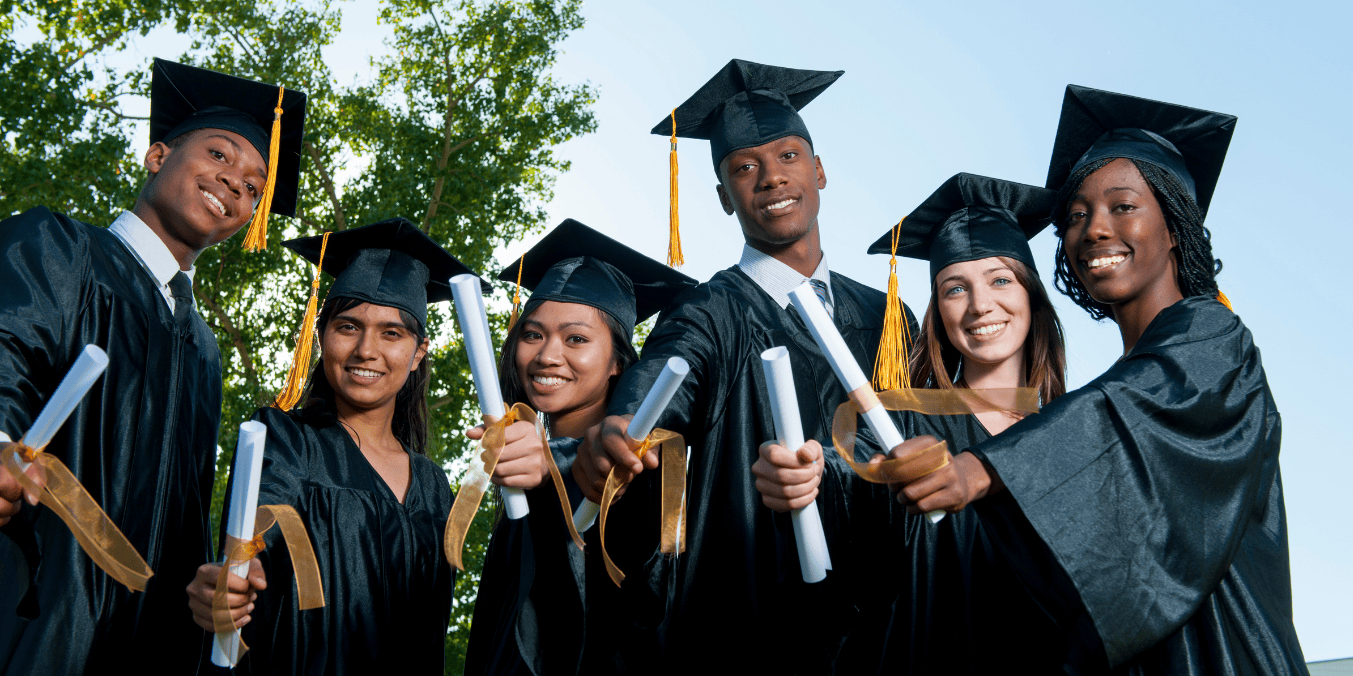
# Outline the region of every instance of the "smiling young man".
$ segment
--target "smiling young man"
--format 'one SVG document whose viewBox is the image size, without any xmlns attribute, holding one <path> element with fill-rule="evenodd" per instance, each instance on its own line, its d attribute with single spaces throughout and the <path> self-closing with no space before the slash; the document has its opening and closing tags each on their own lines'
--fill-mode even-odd
<svg viewBox="0 0 1353 676">
<path fill-rule="evenodd" d="M 805 437 L 828 440 L 833 412 L 847 397 L 788 298 L 789 292 L 807 280 L 813 284 L 857 360 L 867 369 L 875 359 L 886 304 L 884 294 L 830 271 L 821 244 L 819 196 L 827 177 L 799 111 L 843 73 L 778 68 L 735 59 L 675 111 L 676 136 L 709 139 L 720 199 L 726 213 L 736 216 L 746 239 L 740 262 L 680 297 L 666 310 L 645 343 L 641 361 L 620 377 L 603 424 L 592 430 L 573 474 L 590 498 L 597 501 L 607 472 L 613 465 L 638 475 L 612 513 L 657 510 L 656 453 L 637 459 L 623 429 L 670 356 L 685 357 L 692 369 L 657 425 L 683 434 L 691 450 L 685 511 L 688 516 L 686 553 L 670 559 L 658 554 L 656 527 L 608 535 L 608 550 L 628 576 L 621 591 L 626 601 L 625 629 L 595 640 L 618 652 L 623 668 L 651 668 L 664 673 L 689 673 L 717 663 L 719 671 L 760 673 L 826 673 L 832 671 L 844 639 L 856 621 L 859 590 L 847 584 L 879 572 L 865 569 L 872 541 L 847 532 L 827 531 L 834 569 L 826 581 L 809 587 L 802 580 L 789 516 L 764 508 L 751 469 L 761 444 L 776 437 L 760 355 L 766 349 L 782 345 L 790 350 Z M 842 471 L 829 472 L 818 500 L 825 524 L 840 521 L 854 492 L 852 527 L 868 528 L 890 518 L 886 491 L 858 481 L 839 458 L 828 456 Z M 806 469 L 824 458 L 818 441 L 798 451 Z M 669 135 L 671 119 L 659 123 L 652 133 Z"/>
<path fill-rule="evenodd" d="M 221 402 L 221 370 L 216 338 L 194 308 L 192 286 L 195 259 L 204 249 L 228 239 L 249 222 L 270 177 L 274 182 L 272 213 L 294 214 L 305 96 L 288 90 L 284 96 L 279 158 L 274 168 L 268 165 L 270 134 L 279 88 L 156 59 L 152 79 L 151 145 L 143 159 L 148 175 L 132 211 L 123 211 L 108 228 L 92 226 L 40 207 L 0 222 L 0 248 L 7 260 L 0 273 L 0 433 L 16 437 L 27 430 L 85 344 L 97 344 L 109 354 L 109 367 L 46 450 L 65 463 L 155 572 L 143 593 L 131 592 L 94 565 L 64 523 L 46 506 L 26 504 L 13 478 L 0 469 L 0 565 L 8 583 L 0 586 L 0 673 L 67 674 L 120 663 L 151 673 L 193 673 L 204 645 L 202 632 L 189 624 L 183 591 L 198 565 L 211 558 L 210 503 Z"/>
</svg>

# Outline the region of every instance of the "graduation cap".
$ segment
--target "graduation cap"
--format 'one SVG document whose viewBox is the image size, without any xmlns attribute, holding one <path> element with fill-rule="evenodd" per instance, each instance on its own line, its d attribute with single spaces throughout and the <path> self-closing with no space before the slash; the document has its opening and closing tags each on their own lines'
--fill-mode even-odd
<svg viewBox="0 0 1353 676">
<path fill-rule="evenodd" d="M 868 248 L 869 254 L 891 254 L 929 261 L 932 285 L 939 271 L 951 264 L 997 256 L 1006 256 L 1022 262 L 1033 270 L 1037 270 L 1028 241 L 1050 224 L 1058 193 L 1044 188 L 966 173 L 958 173 L 946 181 L 910 214 Z"/>
<path fill-rule="evenodd" d="M 1237 119 L 1233 116 L 1069 84 L 1066 90 L 1046 185 L 1050 189 L 1060 189 L 1070 176 L 1083 165 L 1105 158 L 1125 158 L 1148 162 L 1171 174 L 1191 195 L 1205 216 L 1216 186 Z"/>
<path fill-rule="evenodd" d="M 244 243 L 245 248 L 253 250 L 266 248 L 266 226 L 268 212 L 294 217 L 296 209 L 306 95 L 300 92 L 156 58 L 153 65 L 151 92 L 150 143 L 165 142 L 199 129 L 220 129 L 237 133 L 249 142 L 267 164 L 267 181 Z"/>
<path fill-rule="evenodd" d="M 284 411 L 295 405 L 304 389 L 310 358 L 317 308 L 318 290 L 321 270 L 336 278 L 328 293 L 328 298 L 352 298 L 375 304 L 397 308 L 414 316 L 426 330 L 428 304 L 453 299 L 448 279 L 459 274 L 475 274 L 405 218 L 400 217 L 353 229 L 284 241 L 283 245 L 317 266 L 287 383 L 273 404 Z"/>
<path fill-rule="evenodd" d="M 806 126 L 798 112 L 840 77 L 845 71 L 818 71 L 786 68 L 733 59 L 653 129 L 652 134 L 671 137 L 670 165 L 671 241 L 669 245 L 669 266 L 682 264 L 677 223 L 677 172 L 676 149 L 677 137 L 709 140 L 714 169 L 717 176 L 722 159 L 735 150 L 757 146 L 791 135 L 803 137 L 811 146 L 812 141 Z"/>
<path fill-rule="evenodd" d="M 632 333 L 635 325 L 662 310 L 680 292 L 697 285 L 696 280 L 654 260 L 607 236 L 573 219 L 566 219 L 512 265 L 501 271 L 497 278 L 509 282 L 517 281 L 519 285 L 533 291 L 529 304 L 551 301 L 585 304 L 605 312 Z"/>
</svg>

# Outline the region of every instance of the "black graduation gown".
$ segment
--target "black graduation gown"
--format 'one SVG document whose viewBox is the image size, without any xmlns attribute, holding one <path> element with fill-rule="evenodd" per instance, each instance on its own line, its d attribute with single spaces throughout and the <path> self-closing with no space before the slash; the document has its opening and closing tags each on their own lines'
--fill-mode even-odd
<svg viewBox="0 0 1353 676">
<path fill-rule="evenodd" d="M 922 515 L 906 516 L 908 524 L 891 539 L 888 557 L 894 566 L 880 584 L 880 590 L 896 598 L 883 617 L 865 620 L 848 639 L 846 651 L 859 657 L 845 673 L 978 675 L 1018 671 L 1037 675 L 1058 671 L 1060 654 L 1048 647 L 1048 637 L 1058 633 L 1054 621 L 1030 595 L 982 524 L 975 510 L 963 510 L 933 524 Z M 992 437 L 974 415 L 922 415 L 908 411 L 892 414 L 905 438 L 928 434 L 947 441 L 953 449 L 963 449 Z M 1042 545 L 1022 518 L 1012 526 L 1022 529 L 1021 550 Z M 857 445 L 871 453 L 880 452 L 869 430 L 861 430 Z M 990 499 L 994 501 L 1010 500 L 1004 492 Z"/>
<path fill-rule="evenodd" d="M 589 587 L 585 558 L 568 533 L 554 485 L 547 479 L 543 485 L 526 492 L 531 509 L 527 517 L 515 521 L 502 516 L 496 525 L 488 548 L 478 591 L 466 660 L 465 675 L 494 674 L 528 674 L 545 675 L 590 673 L 580 669 L 587 632 L 584 605 L 595 585 Z M 563 437 L 550 439 L 550 447 L 564 479 L 572 505 L 578 505 L 582 497 L 571 477 L 571 467 L 581 440 Z M 589 548 L 597 548 L 595 527 L 583 535 Z M 603 598 L 607 589 L 598 590 Z"/>
<path fill-rule="evenodd" d="M 1251 335 L 1239 317 L 1214 300 L 1192 296 L 1160 312 L 1128 354 L 1093 382 L 1060 398 L 1003 433 L 969 449 L 992 465 L 1014 500 L 977 502 L 978 513 L 1011 561 L 1037 598 L 1053 612 L 1068 639 L 1067 670 L 1140 674 L 1307 674 L 1293 623 L 1286 527 L 1279 469 L 1280 419 Z M 1026 519 L 1046 548 L 1020 548 L 1015 516 Z"/>
<path fill-rule="evenodd" d="M 38 207 L 0 223 L 0 389 L 0 427 L 15 437 L 27 429 L 86 344 L 97 344 L 109 354 L 109 367 L 46 449 L 65 463 L 155 572 L 144 593 L 132 592 L 97 568 L 61 520 L 43 506 L 28 506 L 1 530 L 0 543 L 0 669 L 4 674 L 82 674 L 88 665 L 129 664 L 149 673 L 194 673 L 206 646 L 204 633 L 192 622 L 184 589 L 211 554 L 209 511 L 221 398 L 221 374 L 215 336 L 195 311 L 177 326 L 153 278 L 113 233 Z"/>
<path fill-rule="evenodd" d="M 817 502 L 825 524 L 852 524 L 846 531 L 827 526 L 826 535 L 834 568 L 823 583 L 808 586 L 802 580 L 790 517 L 763 507 L 751 470 L 761 444 L 776 437 L 760 355 L 765 349 L 784 345 L 790 351 L 804 434 L 829 446 L 832 415 L 847 397 L 797 312 L 778 306 L 750 277 L 734 266 L 678 298 L 665 312 L 646 341 L 641 361 L 620 377 L 607 413 L 632 415 L 670 356 L 681 356 L 690 363 L 690 372 L 658 425 L 683 434 L 689 447 L 686 553 L 668 558 L 658 553 L 658 472 L 643 472 L 611 512 L 643 521 L 608 533 L 608 549 L 627 575 L 623 591 L 627 626 L 611 632 L 610 647 L 624 656 L 623 670 L 650 673 L 692 673 L 699 671 L 763 673 L 829 673 L 859 614 L 858 606 L 875 602 L 875 594 L 855 583 L 882 573 L 881 537 L 865 536 L 901 527 L 891 522 L 900 512 L 885 487 L 860 482 L 832 451 L 825 458 L 838 471 L 828 471 Z M 832 272 L 835 323 L 864 371 L 870 372 L 877 351 L 885 305 L 885 294 Z"/>
<path fill-rule="evenodd" d="M 444 471 L 428 458 L 410 452 L 410 484 L 402 505 L 339 423 L 305 421 L 274 408 L 263 408 L 254 417 L 269 428 L 258 504 L 287 504 L 295 507 L 307 528 L 319 565 L 327 605 L 320 609 L 299 610 L 291 560 L 276 528 L 266 536 L 268 547 L 260 556 L 269 587 L 258 595 L 251 621 L 241 632 L 250 649 L 243 657 L 238 672 L 256 674 L 322 674 L 443 673 L 446 629 L 451 606 L 454 572 L 443 554 L 444 526 L 454 498 Z"/>
</svg>

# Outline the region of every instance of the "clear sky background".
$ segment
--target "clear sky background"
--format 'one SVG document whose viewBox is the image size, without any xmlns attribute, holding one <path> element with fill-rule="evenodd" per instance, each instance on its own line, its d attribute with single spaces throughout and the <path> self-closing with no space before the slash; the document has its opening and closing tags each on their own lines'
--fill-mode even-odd
<svg viewBox="0 0 1353 676">
<path fill-rule="evenodd" d="M 1256 338 L 1284 424 L 1282 460 L 1296 624 L 1308 661 L 1353 656 L 1353 550 L 1346 485 L 1353 468 L 1338 390 L 1353 376 L 1348 272 L 1338 261 L 1349 233 L 1350 115 L 1353 49 L 1345 32 L 1353 19 L 1348 3 L 1265 3 L 1149 1 L 1130 3 L 974 2 L 880 3 L 590 0 L 584 7 L 587 26 L 566 41 L 556 74 L 563 82 L 589 82 L 599 88 L 598 131 L 561 147 L 573 170 L 559 180 L 549 211 L 554 224 L 572 216 L 660 260 L 667 249 L 668 141 L 647 131 L 733 57 L 796 68 L 846 71 L 843 77 L 802 112 L 828 176 L 819 219 L 831 269 L 880 288 L 886 287 L 887 257 L 864 255 L 865 248 L 956 171 L 1043 184 L 1065 85 L 1072 83 L 1237 115 L 1240 119 L 1207 220 L 1216 254 L 1226 265 L 1218 281 Z M 681 141 L 681 221 L 687 273 L 701 280 L 737 262 L 743 240 L 736 221 L 719 209 L 707 142 Z M 1071 386 L 1080 386 L 1101 372 L 1122 353 L 1115 324 L 1097 323 L 1051 288 L 1055 240 L 1049 230 L 1032 241 L 1034 253 L 1067 330 Z M 345 32 L 327 54 L 336 76 L 345 83 L 368 74 L 367 57 L 384 52 L 374 1 L 343 3 Z M 928 298 L 927 264 L 900 258 L 900 294 L 920 314 Z M 137 43 L 128 58 L 175 57 L 187 46 L 159 32 Z M 505 265 L 539 237 L 500 252 Z"/>
</svg>

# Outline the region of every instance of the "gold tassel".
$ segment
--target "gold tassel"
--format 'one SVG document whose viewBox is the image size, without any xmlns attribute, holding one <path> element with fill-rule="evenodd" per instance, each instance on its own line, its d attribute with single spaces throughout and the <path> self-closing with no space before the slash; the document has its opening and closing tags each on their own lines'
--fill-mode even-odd
<svg viewBox="0 0 1353 676">
<path fill-rule="evenodd" d="M 515 289 L 513 297 L 513 304 L 507 329 L 510 332 L 515 325 L 519 318 L 521 299 L 520 293 L 521 289 L 521 280 L 524 267 L 524 253 L 518 263 L 518 272 Z"/>
<path fill-rule="evenodd" d="M 271 133 L 268 162 L 268 173 L 263 192 L 243 244 L 244 248 L 249 251 L 256 251 L 266 249 L 267 241 L 267 222 L 275 190 L 281 133 L 280 120 L 283 111 L 281 106 L 285 89 L 280 85 L 277 104 L 274 110 L 274 118 Z"/>
<path fill-rule="evenodd" d="M 899 242 L 901 221 L 892 230 L 890 268 L 884 322 L 873 374 L 873 386 L 880 391 L 910 387 L 908 350 L 911 339 L 898 294 L 896 250 Z"/>
<path fill-rule="evenodd" d="M 1228 298 L 1224 293 L 1219 290 L 1216 299 L 1220 302 L 1230 310 L 1234 311 L 1231 303 Z"/>
<path fill-rule="evenodd" d="M 312 282 L 312 288 L 297 339 L 297 344 L 286 384 L 274 401 L 273 406 L 287 412 L 297 404 L 305 388 L 310 365 L 318 305 L 318 292 L 323 261 L 330 232 L 325 232 L 322 239 L 320 256 Z"/>
<path fill-rule="evenodd" d="M 672 122 L 671 149 L 669 155 L 669 240 L 668 263 L 669 267 L 678 267 L 684 264 L 684 259 L 681 247 L 679 228 L 677 139 L 676 135 L 675 108 L 671 115 Z"/>
</svg>

